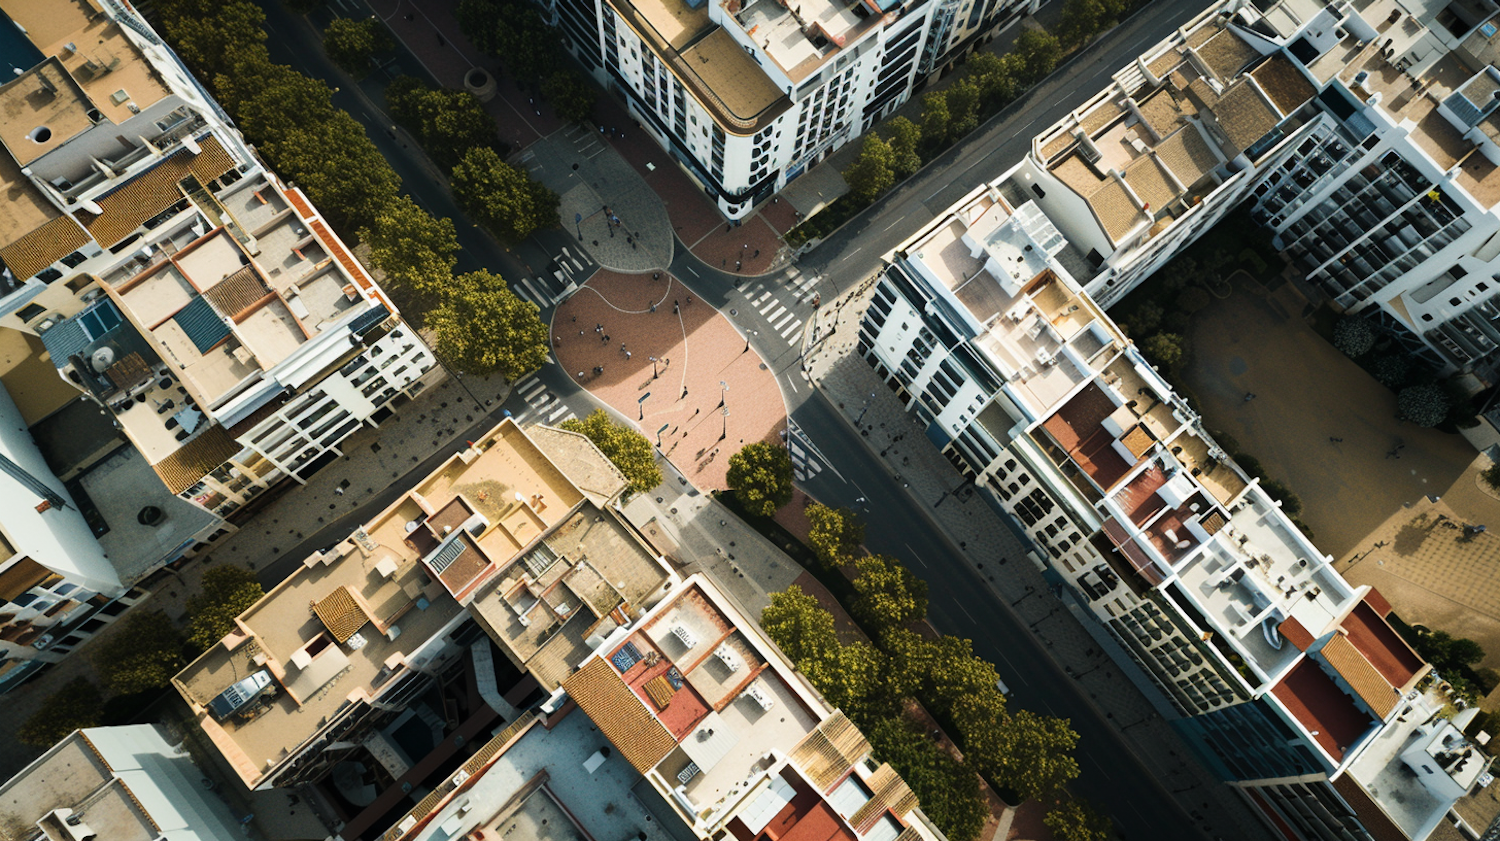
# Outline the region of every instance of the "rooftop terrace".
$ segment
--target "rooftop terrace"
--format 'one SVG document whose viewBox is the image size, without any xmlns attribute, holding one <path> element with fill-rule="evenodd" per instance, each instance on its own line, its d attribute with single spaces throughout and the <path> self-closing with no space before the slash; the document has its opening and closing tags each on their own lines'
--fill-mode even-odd
<svg viewBox="0 0 1500 841">
<path fill-rule="evenodd" d="M 805 0 L 793 3 L 783 3 L 778 0 L 724 0 L 723 5 L 733 21 L 739 25 L 754 42 L 761 46 L 795 85 L 820 68 L 825 60 L 835 54 L 881 22 L 883 12 L 898 5 L 890 0 Z"/>
</svg>

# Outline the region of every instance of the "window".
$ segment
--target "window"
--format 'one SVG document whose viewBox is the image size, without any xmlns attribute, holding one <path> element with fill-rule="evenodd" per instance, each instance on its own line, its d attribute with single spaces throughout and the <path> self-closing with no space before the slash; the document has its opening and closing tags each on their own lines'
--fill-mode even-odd
<svg viewBox="0 0 1500 841">
<path fill-rule="evenodd" d="M 30 304 L 18 311 L 17 316 L 24 322 L 29 322 L 39 317 L 45 312 L 45 308 L 33 303 L 34 304 Z"/>
</svg>

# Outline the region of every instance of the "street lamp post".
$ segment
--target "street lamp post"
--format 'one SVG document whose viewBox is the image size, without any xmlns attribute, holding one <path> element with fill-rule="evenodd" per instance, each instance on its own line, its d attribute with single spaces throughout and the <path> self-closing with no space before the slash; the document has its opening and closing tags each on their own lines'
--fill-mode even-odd
<svg viewBox="0 0 1500 841">
<path fill-rule="evenodd" d="M 1012 607 L 1018 606 L 1025 599 L 1037 594 L 1038 591 L 1031 585 L 1026 585 L 1026 593 L 1016 600 L 1010 603 Z"/>
<path fill-rule="evenodd" d="M 651 355 L 650 360 L 653 366 L 653 380 L 658 378 L 659 374 L 657 363 L 658 361 L 656 357 L 652 356 Z"/>
<path fill-rule="evenodd" d="M 748 332 L 747 331 L 745 347 L 742 353 L 748 352 L 750 349 L 752 336 L 758 336 L 758 331 L 753 330 Z"/>
<path fill-rule="evenodd" d="M 651 396 L 651 392 L 645 392 L 638 400 L 638 405 L 640 413 L 638 420 L 644 420 L 644 402 Z"/>
<path fill-rule="evenodd" d="M 727 407 L 723 407 L 721 412 L 723 420 L 723 426 L 721 432 L 721 441 L 727 439 L 727 417 L 729 416 L 730 412 Z"/>
<path fill-rule="evenodd" d="M 581 225 L 582 213 L 575 213 L 575 226 L 580 244 L 583 242 L 583 236 L 581 232 Z"/>
<path fill-rule="evenodd" d="M 860 413 L 856 420 L 856 427 L 861 423 L 863 418 L 869 407 L 870 403 L 875 396 L 874 392 L 870 393 L 865 401 Z"/>
<path fill-rule="evenodd" d="M 670 423 L 663 423 L 656 432 L 658 450 L 662 447 L 661 434 L 669 427 Z"/>
<path fill-rule="evenodd" d="M 725 404 L 725 393 L 728 389 L 727 383 L 721 380 L 720 384 L 721 388 L 721 398 L 719 408 L 724 408 Z"/>
</svg>

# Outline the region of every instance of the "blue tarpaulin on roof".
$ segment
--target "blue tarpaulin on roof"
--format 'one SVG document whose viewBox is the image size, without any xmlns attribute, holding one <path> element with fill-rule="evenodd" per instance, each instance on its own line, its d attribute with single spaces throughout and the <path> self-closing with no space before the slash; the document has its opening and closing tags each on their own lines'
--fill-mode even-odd
<svg viewBox="0 0 1500 841">
<path fill-rule="evenodd" d="M 196 298 L 178 312 L 173 319 L 193 343 L 200 353 L 206 353 L 230 334 L 230 327 L 213 309 L 207 300 L 201 296 Z"/>
</svg>

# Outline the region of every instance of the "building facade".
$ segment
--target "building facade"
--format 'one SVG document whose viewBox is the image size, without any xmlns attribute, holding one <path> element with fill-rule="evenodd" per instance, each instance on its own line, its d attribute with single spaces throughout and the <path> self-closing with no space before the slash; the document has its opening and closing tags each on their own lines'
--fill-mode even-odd
<svg viewBox="0 0 1500 841">
<path fill-rule="evenodd" d="M 740 219 L 840 146 L 853 141 L 901 105 L 925 80 L 949 66 L 975 44 L 1039 5 L 1039 0 L 817 0 L 797 5 L 771 0 L 640 0 L 548 0 L 543 7 L 571 50 L 600 83 L 620 93 L 644 129 L 700 184 L 728 219 Z"/>
<path fill-rule="evenodd" d="M 1015 530 L 1036 563 L 1106 650 L 1213 768 L 1252 802 L 1272 828 L 1291 838 L 1425 838 L 1472 786 L 1489 761 L 1439 714 L 1449 701 L 1442 683 L 1386 622 L 1390 607 L 1374 591 L 1349 585 L 1257 482 L 1248 479 L 1068 270 L 1089 263 L 1052 215 L 1041 212 L 1024 165 L 966 197 L 889 256 L 862 323 L 858 350 L 926 428 L 927 435 Z"/>
<path fill-rule="evenodd" d="M 59 375 L 104 408 L 173 494 L 217 517 L 226 517 L 278 481 L 299 481 L 339 454 L 338 443 L 353 431 L 387 416 L 392 399 L 420 391 L 434 358 L 302 193 L 284 185 L 251 152 L 211 99 L 136 12 L 114 2 L 58 6 L 33 0 L 6 0 L 0 7 L 24 34 L 15 48 L 27 64 L 0 88 L 0 103 L 8 116 L 0 130 L 0 175 L 9 196 L 0 216 L 0 327 L 39 335 Z"/>
</svg>

